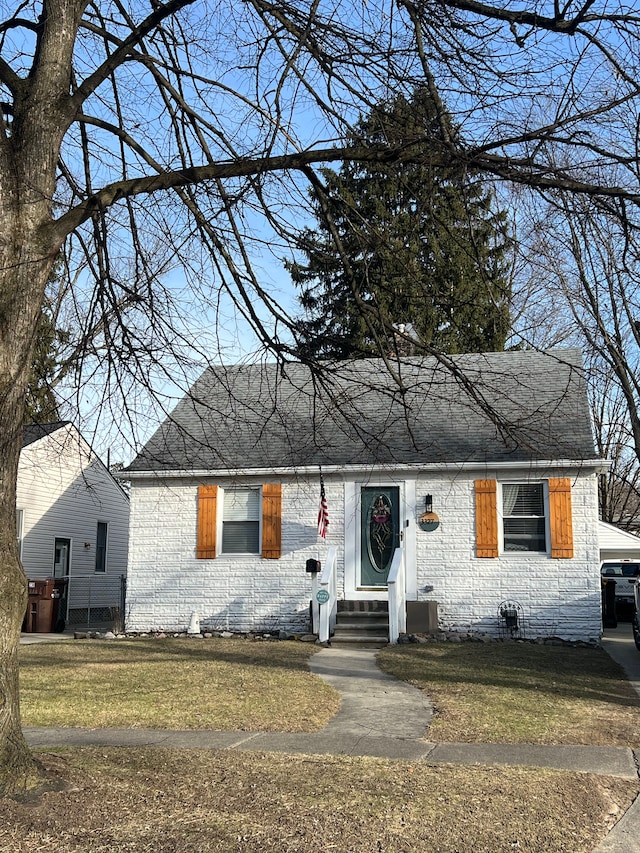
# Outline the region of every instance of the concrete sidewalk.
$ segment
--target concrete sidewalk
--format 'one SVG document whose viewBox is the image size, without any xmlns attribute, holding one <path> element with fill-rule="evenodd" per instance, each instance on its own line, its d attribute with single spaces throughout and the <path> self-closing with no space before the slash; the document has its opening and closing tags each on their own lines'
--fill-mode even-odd
<svg viewBox="0 0 640 853">
<path fill-rule="evenodd" d="M 174 731 L 143 729 L 116 729 L 46 728 L 25 727 L 23 731 L 30 746 L 40 748 L 67 746 L 154 746 L 187 749 L 227 749 L 326 755 L 343 755 L 385 758 L 439 764 L 525 766 L 603 775 L 637 780 L 638 774 L 633 751 L 623 747 L 553 746 L 451 743 L 440 744 L 404 738 L 331 730 L 329 726 L 320 732 L 300 734 L 220 731 Z"/>
<path fill-rule="evenodd" d="M 20 639 L 20 645 L 28 645 L 40 643 L 51 642 L 62 640 L 73 639 L 75 634 L 72 632 L 64 632 L 62 633 L 22 633 Z"/>
<path fill-rule="evenodd" d="M 381 672 L 375 661 L 375 650 L 327 648 L 312 656 L 310 670 L 341 692 L 342 701 L 340 711 L 321 732 L 304 734 L 201 731 L 168 731 L 133 729 L 104 729 L 24 728 L 25 735 L 31 747 L 82 746 L 157 746 L 190 749 L 228 749 L 330 755 L 367 756 L 439 764 L 526 766 L 604 775 L 637 780 L 640 755 L 626 747 L 544 746 L 500 744 L 436 744 L 426 740 L 433 710 L 424 692 Z M 640 853 L 640 801 L 639 797 L 594 853 Z"/>
</svg>

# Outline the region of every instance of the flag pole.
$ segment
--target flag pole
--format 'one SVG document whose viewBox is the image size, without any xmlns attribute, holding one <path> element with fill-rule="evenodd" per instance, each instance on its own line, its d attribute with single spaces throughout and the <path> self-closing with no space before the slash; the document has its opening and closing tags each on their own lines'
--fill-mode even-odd
<svg viewBox="0 0 640 853">
<path fill-rule="evenodd" d="M 326 540 L 326 536 L 329 525 L 329 516 L 324 483 L 321 466 L 319 464 L 320 484 L 320 501 L 318 515 L 318 535 L 322 538 Z"/>
</svg>

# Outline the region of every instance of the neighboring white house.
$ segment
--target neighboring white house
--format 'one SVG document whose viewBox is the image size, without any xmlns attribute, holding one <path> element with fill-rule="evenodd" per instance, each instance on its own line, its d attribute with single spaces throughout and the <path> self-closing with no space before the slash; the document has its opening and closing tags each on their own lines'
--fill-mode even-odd
<svg viewBox="0 0 640 853">
<path fill-rule="evenodd" d="M 310 557 L 326 563 L 330 547 L 336 547 L 337 597 L 361 606 L 388 598 L 387 578 L 396 549 L 401 548 L 407 576 L 401 589 L 408 601 L 436 601 L 442 630 L 505 635 L 505 613 L 518 613 L 517 636 L 596 640 L 601 636 L 597 474 L 605 468 L 594 444 L 579 352 L 570 350 L 546 353 L 514 352 L 456 356 L 447 367 L 434 358 L 407 358 L 388 366 L 377 358 L 326 365 L 318 376 L 299 363 L 242 365 L 207 370 L 122 475 L 131 481 L 131 538 L 127 592 L 128 628 L 135 630 L 186 630 L 195 611 L 203 629 L 256 630 L 307 629 L 312 582 L 304 567 Z M 326 540 L 317 537 L 321 469 L 330 518 Z"/>
<path fill-rule="evenodd" d="M 25 426 L 17 480 L 17 528 L 21 557 L 27 578 L 35 580 L 47 578 L 68 578 L 66 603 L 62 601 L 65 621 L 71 626 L 113 620 L 115 610 L 120 608 L 127 564 L 129 511 L 129 497 L 70 422 L 57 422 Z"/>
<path fill-rule="evenodd" d="M 599 521 L 600 557 L 601 560 L 610 559 L 640 559 L 640 537 L 605 522 Z"/>
</svg>

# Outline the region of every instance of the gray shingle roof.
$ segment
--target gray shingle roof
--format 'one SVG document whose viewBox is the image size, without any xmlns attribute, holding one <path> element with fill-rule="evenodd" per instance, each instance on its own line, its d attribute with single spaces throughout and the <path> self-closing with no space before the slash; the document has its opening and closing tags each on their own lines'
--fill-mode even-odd
<svg viewBox="0 0 640 853">
<path fill-rule="evenodd" d="M 394 380 L 381 359 L 366 359 L 327 365 L 320 381 L 303 364 L 287 364 L 284 370 L 272 363 L 236 365 L 206 370 L 128 468 L 130 472 L 298 467 L 310 465 L 495 462 L 562 459 L 597 460 L 579 351 L 558 349 L 547 354 L 527 351 L 454 356 L 447 367 L 434 358 L 409 358 L 395 363 L 399 381 Z"/>
<path fill-rule="evenodd" d="M 70 423 L 69 421 L 59 421 L 39 424 L 29 424 L 23 427 L 23 448 L 55 432 Z"/>
</svg>

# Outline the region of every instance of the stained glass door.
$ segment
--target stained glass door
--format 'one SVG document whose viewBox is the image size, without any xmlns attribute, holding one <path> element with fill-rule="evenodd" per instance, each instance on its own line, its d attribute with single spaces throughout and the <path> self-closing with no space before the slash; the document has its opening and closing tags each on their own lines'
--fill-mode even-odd
<svg viewBox="0 0 640 853">
<path fill-rule="evenodd" d="M 395 550 L 400 544 L 399 507 L 399 487 L 361 487 L 361 529 L 360 586 L 365 587 L 379 586 L 386 587 L 389 572 Z"/>
</svg>

